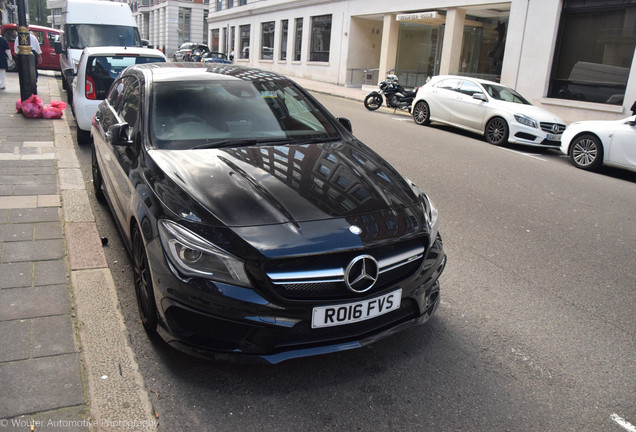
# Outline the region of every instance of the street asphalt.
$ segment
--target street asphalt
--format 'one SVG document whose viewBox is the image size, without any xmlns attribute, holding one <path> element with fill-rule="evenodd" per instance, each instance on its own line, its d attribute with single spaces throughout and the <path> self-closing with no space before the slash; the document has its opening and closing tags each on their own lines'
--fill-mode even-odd
<svg viewBox="0 0 636 432">
<path fill-rule="evenodd" d="M 16 102 L 21 97 L 18 73 L 7 73 L 7 84 L 0 94 L 0 431 L 82 431 L 155 430 L 161 421 L 153 409 L 128 340 L 115 289 L 88 197 L 92 184 L 86 184 L 82 177 L 69 125 L 75 123 L 69 106 L 61 119 L 33 119 L 16 112 Z M 351 88 L 300 78 L 292 78 L 308 90 L 362 101 L 369 89 Z M 45 104 L 67 98 L 59 90 L 59 74 L 40 70 L 37 92 Z"/>
</svg>

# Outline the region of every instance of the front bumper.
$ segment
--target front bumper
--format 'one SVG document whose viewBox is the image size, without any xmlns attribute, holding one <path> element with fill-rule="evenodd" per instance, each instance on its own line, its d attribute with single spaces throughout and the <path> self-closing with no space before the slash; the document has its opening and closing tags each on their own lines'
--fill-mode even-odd
<svg viewBox="0 0 636 432">
<path fill-rule="evenodd" d="M 531 127 L 517 123 L 510 124 L 509 142 L 515 144 L 520 144 L 537 147 L 559 149 L 561 145 L 561 141 L 562 135 L 559 133 L 548 133 L 538 128 Z"/>
<path fill-rule="evenodd" d="M 148 246 L 157 306 L 160 318 L 159 333 L 164 340 L 177 349 L 200 357 L 245 362 L 277 363 L 288 359 L 342 351 L 368 345 L 410 327 L 425 323 L 437 309 L 440 299 L 439 277 L 447 263 L 439 235 L 416 273 L 406 279 L 358 300 L 373 298 L 399 288 L 403 289 L 400 309 L 368 320 L 334 327 L 311 329 L 312 307 L 345 303 L 352 301 L 292 301 L 281 299 L 265 288 L 261 294 L 260 290 L 202 280 L 180 281 L 169 269 L 158 241 L 151 242 Z"/>
</svg>

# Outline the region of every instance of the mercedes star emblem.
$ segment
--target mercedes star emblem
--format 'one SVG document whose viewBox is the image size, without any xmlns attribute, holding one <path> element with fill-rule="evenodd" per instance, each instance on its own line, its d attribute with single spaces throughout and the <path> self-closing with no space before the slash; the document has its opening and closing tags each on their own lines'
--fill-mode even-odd
<svg viewBox="0 0 636 432">
<path fill-rule="evenodd" d="M 379 275 L 379 268 L 378 263 L 375 258 L 369 255 L 360 255 L 352 260 L 346 269 L 345 274 L 345 283 L 350 290 L 357 293 L 362 293 L 371 289 L 377 280 Z"/>
</svg>

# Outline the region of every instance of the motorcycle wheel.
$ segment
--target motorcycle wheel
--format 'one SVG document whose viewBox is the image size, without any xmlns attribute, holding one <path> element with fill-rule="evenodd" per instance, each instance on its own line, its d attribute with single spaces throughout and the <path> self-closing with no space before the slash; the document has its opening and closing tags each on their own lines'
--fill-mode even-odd
<svg viewBox="0 0 636 432">
<path fill-rule="evenodd" d="M 373 92 L 366 96 L 364 101 L 364 105 L 368 110 L 373 111 L 379 109 L 383 102 L 382 96 L 379 93 Z"/>
</svg>

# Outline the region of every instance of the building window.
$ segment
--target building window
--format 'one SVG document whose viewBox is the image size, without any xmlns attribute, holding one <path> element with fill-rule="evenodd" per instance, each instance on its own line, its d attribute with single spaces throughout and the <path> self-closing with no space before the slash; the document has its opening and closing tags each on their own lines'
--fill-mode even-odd
<svg viewBox="0 0 636 432">
<path fill-rule="evenodd" d="M 250 25 L 244 25 L 239 27 L 240 35 L 240 59 L 249 59 L 250 41 Z"/>
<path fill-rule="evenodd" d="M 281 21 L 281 25 L 280 56 L 280 60 L 286 60 L 287 58 L 287 51 L 288 29 L 288 20 L 283 20 Z"/>
<path fill-rule="evenodd" d="M 234 4 L 234 0 L 227 0 L 227 7 L 228 9 L 233 8 Z"/>
<path fill-rule="evenodd" d="M 222 31 L 224 47 L 223 45 L 223 52 L 226 54 L 228 54 L 228 49 L 232 49 L 228 44 L 228 34 L 227 27 L 223 27 Z"/>
<path fill-rule="evenodd" d="M 217 0 L 216 3 L 216 11 L 221 11 L 222 9 L 222 0 Z"/>
<path fill-rule="evenodd" d="M 211 35 L 210 47 L 211 51 L 216 52 L 220 52 L 219 45 L 219 29 L 218 28 L 212 30 Z"/>
<path fill-rule="evenodd" d="M 272 22 L 266 22 L 261 24 L 261 48 L 260 59 L 265 60 L 272 60 L 273 56 L 275 29 L 275 24 L 272 20 Z"/>
<path fill-rule="evenodd" d="M 239 6 L 242 6 L 247 4 L 247 0 L 239 0 Z"/>
<path fill-rule="evenodd" d="M 232 26 L 230 29 L 230 38 L 229 53 L 233 55 L 235 50 L 236 42 L 236 27 Z"/>
<path fill-rule="evenodd" d="M 191 38 L 190 33 L 191 9 L 187 8 L 179 8 L 178 34 L 178 45 L 181 46 L 184 42 L 188 42 Z"/>
<path fill-rule="evenodd" d="M 331 25 L 332 15 L 324 15 L 322 16 L 312 17 L 311 28 L 311 37 L 310 56 L 309 60 L 312 61 L 329 62 L 329 57 L 330 43 Z"/>
<path fill-rule="evenodd" d="M 203 43 L 207 45 L 209 45 L 208 34 L 209 29 L 208 25 L 208 21 L 207 19 L 209 12 L 208 10 L 204 10 L 203 19 Z"/>
<path fill-rule="evenodd" d="M 295 27 L 294 50 L 294 61 L 300 61 L 301 59 L 302 42 L 303 24 L 303 18 L 296 18 L 295 23 L 296 23 Z"/>
<path fill-rule="evenodd" d="M 618 105 L 622 106 L 628 78 L 636 44 L 636 32 L 634 28 L 634 18 L 636 14 L 636 4 L 619 0 L 565 0 L 560 23 L 548 97 Z"/>
</svg>

